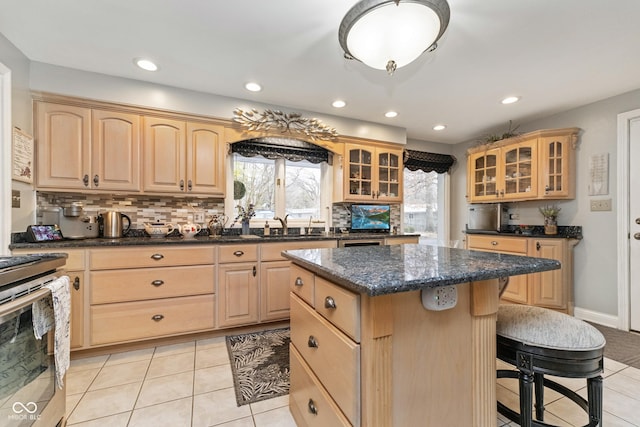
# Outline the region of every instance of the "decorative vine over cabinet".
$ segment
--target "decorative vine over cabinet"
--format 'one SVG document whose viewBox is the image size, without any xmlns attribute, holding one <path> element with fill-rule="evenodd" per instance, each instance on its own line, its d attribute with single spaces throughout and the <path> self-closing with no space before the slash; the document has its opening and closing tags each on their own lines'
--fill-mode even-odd
<svg viewBox="0 0 640 427">
<path fill-rule="evenodd" d="M 122 191 L 131 191 L 136 192 L 140 190 L 140 116 L 136 114 L 87 108 L 78 106 L 44 102 L 36 102 L 36 139 L 37 167 L 36 182 L 38 188 Z"/>
<path fill-rule="evenodd" d="M 346 201 L 402 201 L 402 150 L 383 147 L 375 147 L 353 144 L 345 144 L 345 173 L 349 175 L 345 177 L 345 193 L 344 197 Z"/>
<path fill-rule="evenodd" d="M 493 143 L 468 149 L 468 201 L 472 203 L 506 201 L 517 201 L 543 199 L 571 199 L 575 197 L 575 148 L 579 129 L 575 128 L 543 130 L 525 134 Z"/>
</svg>

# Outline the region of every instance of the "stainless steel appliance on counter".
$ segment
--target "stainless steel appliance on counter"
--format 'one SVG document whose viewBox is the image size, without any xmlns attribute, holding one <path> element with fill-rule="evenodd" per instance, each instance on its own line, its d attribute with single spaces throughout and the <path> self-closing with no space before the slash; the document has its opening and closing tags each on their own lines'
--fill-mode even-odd
<svg viewBox="0 0 640 427">
<path fill-rule="evenodd" d="M 56 255 L 24 255 L 26 256 L 0 257 L 0 401 L 5 402 L 0 410 L 0 425 L 15 426 L 50 427 L 62 425 L 65 412 L 65 390 L 56 384 L 55 360 L 48 335 L 53 333 L 52 329 L 39 340 L 34 337 L 32 310 L 33 303 L 50 295 L 50 290 L 42 287 L 57 278 L 56 269 L 65 264 L 65 256 Z"/>
<path fill-rule="evenodd" d="M 129 231 L 131 224 L 131 220 L 129 216 L 116 211 L 108 211 L 99 215 L 102 222 L 103 230 L 103 237 L 108 238 L 121 238 Z M 126 220 L 126 227 L 124 227 L 124 220 Z"/>
<path fill-rule="evenodd" d="M 468 217 L 467 230 L 476 231 L 505 231 L 509 221 L 508 206 L 502 203 L 496 203 L 494 204 L 477 204 L 469 205 L 468 212 Z"/>
<path fill-rule="evenodd" d="M 99 234 L 99 227 L 96 217 L 87 215 L 84 211 L 81 203 L 72 203 L 70 207 L 48 207 L 42 208 L 42 222 L 49 225 L 56 224 L 59 226 L 64 238 L 75 239 L 96 238 Z"/>
</svg>

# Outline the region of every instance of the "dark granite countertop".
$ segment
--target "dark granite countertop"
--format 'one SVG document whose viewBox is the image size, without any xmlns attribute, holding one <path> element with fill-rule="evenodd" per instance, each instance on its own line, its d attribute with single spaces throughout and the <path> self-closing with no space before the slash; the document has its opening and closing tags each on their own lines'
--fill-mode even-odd
<svg viewBox="0 0 640 427">
<path fill-rule="evenodd" d="M 355 247 L 347 248 L 299 250 L 282 252 L 295 263 L 333 282 L 353 291 L 373 296 L 418 290 L 424 288 L 449 285 L 481 280 L 559 269 L 561 263 L 554 260 L 434 246 L 411 244 L 405 245 Z"/>
<path fill-rule="evenodd" d="M 374 233 L 360 233 L 344 234 L 338 233 L 336 234 L 321 234 L 301 235 L 297 234 L 272 236 L 262 236 L 253 234 L 248 236 L 234 235 L 226 235 L 216 238 L 212 238 L 207 235 L 199 236 L 190 239 L 186 239 L 179 235 L 172 237 L 153 238 L 144 236 L 126 237 L 115 239 L 104 238 L 84 239 L 73 239 L 58 241 L 34 243 L 29 243 L 16 239 L 9 245 L 9 250 L 23 249 L 81 248 L 148 245 L 173 245 L 226 244 L 251 243 L 257 244 L 275 242 L 338 240 L 352 240 L 398 238 L 410 236 L 419 236 L 414 234 L 394 235 Z"/>
<path fill-rule="evenodd" d="M 522 237 L 531 237 L 540 239 L 543 238 L 557 238 L 576 239 L 580 240 L 583 238 L 582 231 L 582 226 L 558 226 L 558 233 L 554 235 L 548 235 L 544 233 L 544 226 L 532 226 L 532 230 L 531 230 L 525 234 L 518 225 L 510 225 L 503 231 L 488 231 L 470 230 L 468 229 L 464 231 L 467 234 L 479 234 L 488 235 Z"/>
</svg>

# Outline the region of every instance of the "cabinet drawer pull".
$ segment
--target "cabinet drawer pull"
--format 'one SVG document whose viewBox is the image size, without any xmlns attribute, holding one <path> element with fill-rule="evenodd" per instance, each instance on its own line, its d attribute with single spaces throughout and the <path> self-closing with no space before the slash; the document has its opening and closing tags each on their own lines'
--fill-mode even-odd
<svg viewBox="0 0 640 427">
<path fill-rule="evenodd" d="M 165 282 L 162 280 L 155 280 L 151 282 L 152 285 L 158 287 L 164 284 Z"/>
<path fill-rule="evenodd" d="M 496 246 L 498 245 L 498 242 L 496 241 L 491 241 L 491 245 Z"/>
<path fill-rule="evenodd" d="M 188 185 L 188 191 L 192 191 L 193 186 L 192 185 L 192 180 L 188 180 L 187 187 Z"/>
<path fill-rule="evenodd" d="M 318 413 L 317 407 L 312 399 L 309 399 L 308 404 L 308 408 L 310 413 L 314 415 L 317 415 Z"/>
<path fill-rule="evenodd" d="M 157 254 L 157 253 L 151 256 L 152 259 L 157 260 L 161 260 L 165 257 L 161 254 Z"/>
<path fill-rule="evenodd" d="M 179 183 L 179 185 L 180 191 L 184 191 L 184 181 L 182 178 Z"/>
<path fill-rule="evenodd" d="M 314 336 L 310 335 L 308 341 L 308 347 L 313 348 L 318 348 L 318 343 Z"/>
<path fill-rule="evenodd" d="M 80 288 L 80 280 L 78 276 L 74 277 L 73 286 L 75 290 L 79 290 Z"/>
<path fill-rule="evenodd" d="M 257 273 L 257 269 L 255 265 L 254 264 L 252 271 L 253 277 L 256 277 Z"/>
<path fill-rule="evenodd" d="M 236 250 L 238 251 L 233 252 L 233 256 L 234 255 L 238 257 L 242 257 L 240 256 L 244 255 L 244 252 L 240 250 Z"/>
<path fill-rule="evenodd" d="M 297 277 L 295 280 L 294 285 L 300 287 L 304 285 L 304 283 L 301 277 Z"/>
<path fill-rule="evenodd" d="M 327 296 L 325 299 L 324 305 L 326 309 L 336 309 L 337 307 L 335 301 L 331 296 Z"/>
<path fill-rule="evenodd" d="M 84 175 L 82 180 L 85 187 L 88 187 L 89 185 L 89 178 L 88 174 L 86 174 Z"/>
<path fill-rule="evenodd" d="M 153 316 L 152 315 L 152 320 L 156 321 L 157 322 L 158 322 L 165 318 L 164 317 L 162 314 L 157 314 Z"/>
<path fill-rule="evenodd" d="M 99 185 L 99 177 L 96 173 L 96 175 L 94 175 L 93 182 L 95 187 L 98 187 Z"/>
</svg>

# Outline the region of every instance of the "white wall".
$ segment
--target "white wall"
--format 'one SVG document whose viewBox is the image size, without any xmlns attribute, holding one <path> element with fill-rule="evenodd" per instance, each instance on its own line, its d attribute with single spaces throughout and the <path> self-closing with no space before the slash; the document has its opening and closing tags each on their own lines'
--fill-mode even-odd
<svg viewBox="0 0 640 427">
<path fill-rule="evenodd" d="M 576 189 L 576 200 L 558 202 L 562 210 L 559 216 L 559 225 L 582 225 L 584 238 L 574 250 L 574 283 L 576 310 L 588 314 L 595 320 L 598 316 L 614 318 L 617 314 L 617 270 L 616 247 L 617 243 L 616 216 L 617 191 L 616 168 L 617 114 L 640 108 L 640 89 L 546 118 L 521 124 L 518 131 L 527 132 L 539 129 L 577 127 L 581 129 L 576 155 L 577 166 Z M 455 145 L 453 153 L 461 164 L 453 174 L 452 189 L 453 235 L 457 231 L 462 238 L 466 220 L 466 150 L 472 143 Z M 591 155 L 609 153 L 609 196 L 588 196 L 588 168 Z M 510 205 L 520 213 L 520 224 L 542 224 L 542 219 L 536 208 L 545 203 L 527 202 Z M 590 212 L 590 199 L 611 198 L 613 211 L 608 212 Z"/>
<path fill-rule="evenodd" d="M 32 105 L 29 84 L 29 72 L 30 60 L 0 33 L 0 61 L 11 70 L 11 85 L 12 105 L 11 109 L 12 125 L 21 129 L 31 135 L 33 134 L 32 117 Z M 11 231 L 25 231 L 27 226 L 34 223 L 35 192 L 32 185 L 12 180 L 11 185 L 12 190 L 20 191 L 21 199 L 21 208 L 11 208 Z M 2 180 L 10 180 L 10 174 L 6 177 L 1 177 Z M 11 200 L 2 200 L 2 203 L 11 203 Z"/>
</svg>

